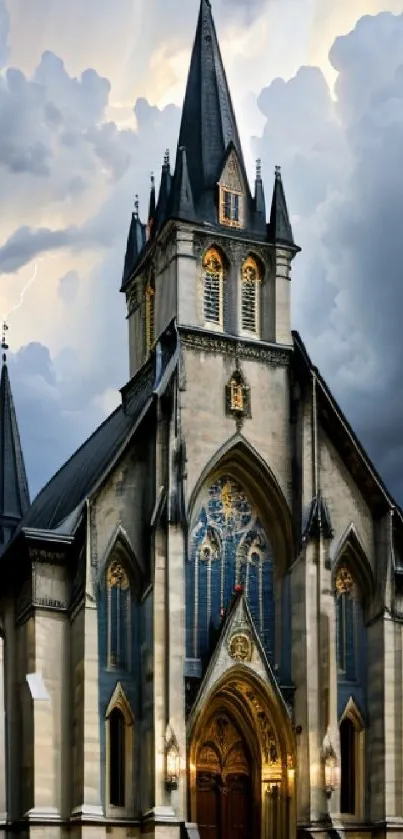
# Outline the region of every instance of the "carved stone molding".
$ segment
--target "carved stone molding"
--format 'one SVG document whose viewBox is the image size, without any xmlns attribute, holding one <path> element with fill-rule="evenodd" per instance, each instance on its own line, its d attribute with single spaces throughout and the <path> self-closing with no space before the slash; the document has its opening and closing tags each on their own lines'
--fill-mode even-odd
<svg viewBox="0 0 403 839">
<path fill-rule="evenodd" d="M 211 247 L 215 245 L 219 247 L 231 262 L 237 262 L 241 263 L 251 253 L 257 255 L 265 268 L 265 275 L 271 269 L 273 262 L 271 252 L 271 246 L 260 243 L 253 242 L 219 234 L 215 235 L 211 233 L 206 234 L 200 233 L 194 233 L 193 246 L 194 256 L 200 259 L 202 254 Z"/>
<path fill-rule="evenodd" d="M 180 332 L 182 345 L 191 349 L 214 353 L 233 357 L 234 358 L 258 360 L 273 366 L 280 367 L 285 367 L 289 365 L 292 349 L 288 351 L 283 348 L 278 348 L 274 345 L 267 346 L 261 342 L 249 342 L 231 336 L 221 335 L 180 327 Z"/>
<path fill-rule="evenodd" d="M 36 562 L 56 564 L 63 564 L 65 560 L 65 554 L 61 552 L 49 551 L 42 549 L 33 548 L 29 548 L 29 558 L 32 562 Z"/>
</svg>

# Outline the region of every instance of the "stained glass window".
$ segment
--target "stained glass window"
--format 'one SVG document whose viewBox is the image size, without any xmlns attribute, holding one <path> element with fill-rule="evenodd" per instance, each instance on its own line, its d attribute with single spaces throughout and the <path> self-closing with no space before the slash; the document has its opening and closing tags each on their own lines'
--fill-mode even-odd
<svg viewBox="0 0 403 839">
<path fill-rule="evenodd" d="M 209 486 L 191 533 L 191 553 L 187 568 L 186 584 L 187 632 L 187 653 L 189 657 L 202 658 L 209 653 L 214 635 L 220 625 L 224 613 L 231 602 L 236 585 L 242 585 L 256 627 L 266 652 L 272 661 L 274 656 L 274 599 L 272 549 L 257 510 L 241 486 L 230 478 L 224 476 Z"/>
<path fill-rule="evenodd" d="M 364 629 L 362 606 L 355 582 L 348 568 L 341 566 L 336 576 L 336 617 L 337 633 L 336 637 L 337 649 L 337 661 L 339 676 L 348 681 L 355 681 L 357 677 L 357 666 L 360 653 L 361 642 Z"/>
</svg>

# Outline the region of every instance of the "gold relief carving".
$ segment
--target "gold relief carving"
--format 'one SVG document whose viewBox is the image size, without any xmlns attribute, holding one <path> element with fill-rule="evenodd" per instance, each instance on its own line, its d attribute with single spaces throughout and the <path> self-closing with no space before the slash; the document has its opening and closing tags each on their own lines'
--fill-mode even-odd
<svg viewBox="0 0 403 839">
<path fill-rule="evenodd" d="M 242 383 L 232 378 L 230 385 L 231 389 L 231 410 L 243 412 L 244 410 L 244 389 Z"/>
<path fill-rule="evenodd" d="M 247 662 L 251 661 L 253 648 L 251 639 L 247 633 L 236 633 L 229 639 L 228 650 L 231 657 L 238 661 Z"/>
<path fill-rule="evenodd" d="M 115 587 L 120 589 L 125 590 L 129 587 L 129 581 L 127 575 L 120 562 L 117 559 L 113 560 L 108 569 L 107 576 L 107 584 L 109 589 Z"/>
<path fill-rule="evenodd" d="M 346 566 L 341 566 L 337 573 L 335 582 L 336 590 L 338 594 L 350 594 L 354 586 L 354 581 L 352 576 L 350 572 Z"/>
<path fill-rule="evenodd" d="M 199 750 L 197 760 L 197 773 L 210 773 L 216 775 L 221 774 L 224 781 L 227 774 L 249 774 L 249 767 L 241 737 L 231 720 L 224 714 L 220 714 L 212 720 L 208 727 Z"/>
</svg>

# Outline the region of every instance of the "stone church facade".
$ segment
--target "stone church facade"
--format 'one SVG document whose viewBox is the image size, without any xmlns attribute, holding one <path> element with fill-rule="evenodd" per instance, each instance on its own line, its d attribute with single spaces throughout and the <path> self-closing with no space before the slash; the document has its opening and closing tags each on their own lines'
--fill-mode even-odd
<svg viewBox="0 0 403 839">
<path fill-rule="evenodd" d="M 209 1 L 201 1 L 174 168 L 165 154 L 158 196 L 152 182 L 147 224 L 140 221 L 137 201 L 132 215 L 121 289 L 127 302 L 131 380 L 121 390 L 121 403 L 30 504 L 7 363 L 3 363 L 0 390 L 1 681 L 0 752 L 0 836 L 88 839 L 110 836 L 173 839 L 274 839 L 334 835 L 392 837 L 403 832 L 403 773 L 402 514 L 378 476 L 290 322 L 291 268 L 299 249 L 294 242 L 280 169 L 276 169 L 268 223 L 260 163 L 251 192 Z"/>
</svg>

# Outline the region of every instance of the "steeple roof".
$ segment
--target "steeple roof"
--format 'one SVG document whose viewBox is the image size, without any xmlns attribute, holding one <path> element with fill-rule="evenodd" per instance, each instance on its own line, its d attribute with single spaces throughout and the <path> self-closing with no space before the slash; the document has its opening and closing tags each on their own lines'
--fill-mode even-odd
<svg viewBox="0 0 403 839">
<path fill-rule="evenodd" d="M 214 190 L 218 179 L 228 145 L 232 142 L 242 166 L 245 170 L 240 140 L 230 93 L 221 55 L 209 0 L 201 0 L 199 16 L 184 101 L 179 140 L 179 147 L 186 147 L 189 176 L 194 201 L 197 206 L 205 191 Z"/>
<path fill-rule="evenodd" d="M 0 551 L 9 539 L 18 523 L 27 510 L 30 504 L 29 491 L 16 415 L 11 389 L 7 365 L 3 356 L 0 384 Z"/>
<path fill-rule="evenodd" d="M 276 166 L 270 218 L 269 227 L 269 240 L 274 243 L 282 244 L 295 248 L 294 238 L 289 217 L 280 167 Z"/>
</svg>

